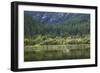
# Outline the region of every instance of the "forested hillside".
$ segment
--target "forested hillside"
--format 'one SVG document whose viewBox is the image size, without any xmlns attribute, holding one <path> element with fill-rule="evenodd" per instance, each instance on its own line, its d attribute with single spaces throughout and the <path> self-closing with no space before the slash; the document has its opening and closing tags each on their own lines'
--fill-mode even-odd
<svg viewBox="0 0 100 73">
<path fill-rule="evenodd" d="M 83 35 L 87 34 L 86 35 L 90 33 L 90 24 L 89 26 L 90 22 L 90 15 L 88 14 L 79 14 L 75 13 L 77 14 L 73 13 L 56 13 L 40 12 L 30 12 L 26 11 L 24 14 L 24 18 L 25 30 L 24 30 L 26 38 L 28 35 L 29 37 L 37 34 L 46 35 L 50 35 L 48 34 L 52 35 L 56 35 L 54 36 L 58 35 L 60 36 L 69 35 Z"/>
</svg>

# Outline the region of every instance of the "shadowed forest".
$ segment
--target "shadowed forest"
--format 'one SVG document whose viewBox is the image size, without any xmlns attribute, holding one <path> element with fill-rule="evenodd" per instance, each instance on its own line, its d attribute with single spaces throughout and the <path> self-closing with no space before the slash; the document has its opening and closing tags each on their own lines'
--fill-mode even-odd
<svg viewBox="0 0 100 73">
<path fill-rule="evenodd" d="M 90 14 L 73 13 L 51 12 L 47 12 L 29 11 L 24 11 L 24 61 L 39 61 L 56 60 L 61 60 L 78 59 L 86 59 L 90 58 Z"/>
</svg>

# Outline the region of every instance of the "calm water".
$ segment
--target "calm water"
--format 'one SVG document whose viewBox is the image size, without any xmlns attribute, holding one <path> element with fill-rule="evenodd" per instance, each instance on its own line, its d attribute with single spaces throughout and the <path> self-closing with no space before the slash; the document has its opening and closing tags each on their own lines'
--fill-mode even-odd
<svg viewBox="0 0 100 73">
<path fill-rule="evenodd" d="M 29 46 L 25 46 L 24 55 L 24 61 L 37 61 L 52 60 L 62 60 L 77 59 L 85 59 L 90 58 L 90 45 L 88 44 L 80 44 L 76 45 L 41 45 Z"/>
</svg>

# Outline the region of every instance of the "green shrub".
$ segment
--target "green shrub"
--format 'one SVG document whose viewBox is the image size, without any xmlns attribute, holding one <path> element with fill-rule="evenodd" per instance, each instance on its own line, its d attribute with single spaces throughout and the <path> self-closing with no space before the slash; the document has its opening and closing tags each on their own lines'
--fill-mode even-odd
<svg viewBox="0 0 100 73">
<path fill-rule="evenodd" d="M 67 37 L 63 36 L 65 37 L 58 36 L 52 37 L 53 36 L 43 35 L 38 35 L 32 38 L 25 38 L 24 40 L 24 44 L 27 45 L 38 45 L 36 44 L 43 45 L 61 45 L 74 44 L 90 44 L 90 37 L 86 36 L 82 37 L 73 37 L 75 36 L 71 37 Z"/>
</svg>

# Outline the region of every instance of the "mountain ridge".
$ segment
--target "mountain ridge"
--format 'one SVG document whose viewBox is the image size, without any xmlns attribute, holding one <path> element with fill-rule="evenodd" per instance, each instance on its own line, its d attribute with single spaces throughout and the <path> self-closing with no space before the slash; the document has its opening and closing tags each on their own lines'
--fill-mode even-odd
<svg viewBox="0 0 100 73">
<path fill-rule="evenodd" d="M 85 20 L 89 21 L 89 17 L 91 17 L 87 14 L 73 13 L 64 13 L 50 12 L 41 12 L 33 11 L 35 12 L 31 11 L 25 11 L 25 14 L 33 17 L 31 18 L 34 19 L 42 23 L 49 24 L 62 23 L 66 21 L 70 21 L 71 22 L 70 20 L 72 19 L 72 20 L 77 18 L 81 21 L 84 20 L 85 17 Z"/>
</svg>

